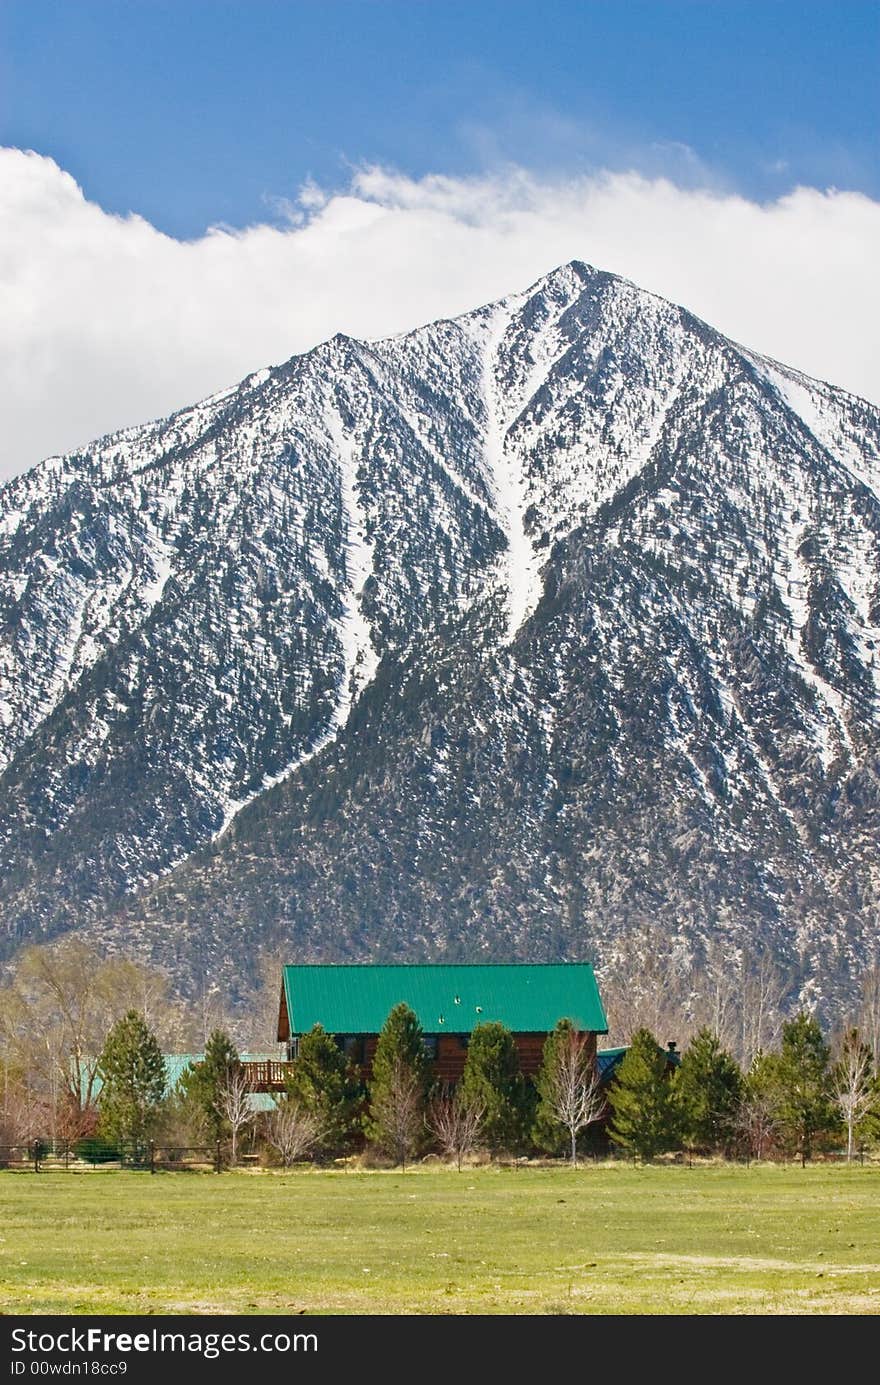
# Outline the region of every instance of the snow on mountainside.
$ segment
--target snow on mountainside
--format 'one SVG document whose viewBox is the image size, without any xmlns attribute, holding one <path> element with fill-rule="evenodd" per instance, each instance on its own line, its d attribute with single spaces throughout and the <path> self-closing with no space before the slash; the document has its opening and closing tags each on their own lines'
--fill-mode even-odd
<svg viewBox="0 0 880 1385">
<path fill-rule="evenodd" d="M 341 336 L 175 416 L 104 438 L 83 452 L 49 460 L 0 490 L 0 838 L 4 863 L 3 925 L 8 943 L 74 926 L 187 966 L 265 945 L 317 955 L 608 955 L 644 917 L 659 921 L 691 952 L 720 929 L 734 947 L 758 939 L 817 988 L 847 985 L 876 936 L 880 599 L 880 413 L 864 402 L 736 346 L 686 312 L 617 278 L 574 262 L 499 304 L 389 340 L 364 344 Z"/>
</svg>

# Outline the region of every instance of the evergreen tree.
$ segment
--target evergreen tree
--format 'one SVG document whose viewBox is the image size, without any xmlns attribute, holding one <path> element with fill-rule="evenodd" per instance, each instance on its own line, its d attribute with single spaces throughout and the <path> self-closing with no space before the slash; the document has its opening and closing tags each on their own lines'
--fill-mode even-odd
<svg viewBox="0 0 880 1385">
<path fill-rule="evenodd" d="M 803 1166 L 811 1156 L 817 1140 L 830 1131 L 836 1123 L 829 1067 L 830 1050 L 815 1019 L 801 1012 L 795 1019 L 783 1024 L 781 1049 L 770 1069 L 776 1118 L 786 1143 L 800 1155 Z"/>
<path fill-rule="evenodd" d="M 687 1148 L 710 1152 L 728 1150 L 733 1142 L 743 1088 L 743 1076 L 736 1061 L 722 1046 L 716 1034 L 704 1027 L 693 1039 L 683 1057 L 674 1081 L 673 1090 L 682 1138 Z"/>
<path fill-rule="evenodd" d="M 494 1152 L 518 1150 L 524 1145 L 531 1127 L 534 1113 L 534 1089 L 527 1084 L 521 1072 L 518 1051 L 511 1031 L 501 1023 L 492 1021 L 476 1026 L 471 1034 L 460 1086 L 463 1101 L 483 1107 L 483 1134 L 489 1148 Z"/>
<path fill-rule="evenodd" d="M 154 1134 L 155 1139 L 165 1147 L 171 1149 L 203 1146 L 208 1142 L 210 1134 L 206 1124 L 204 1110 L 186 1090 L 180 1079 L 176 1086 L 166 1093 Z"/>
<path fill-rule="evenodd" d="M 416 1015 L 408 1005 L 399 1002 L 390 1012 L 380 1032 L 372 1065 L 372 1075 L 369 1087 L 369 1109 L 366 1125 L 368 1138 L 403 1165 L 421 1147 L 426 1133 L 426 1112 L 431 1073 L 421 1026 Z"/>
<path fill-rule="evenodd" d="M 319 1023 L 299 1040 L 299 1050 L 286 1084 L 288 1097 L 317 1118 L 319 1134 L 316 1147 L 326 1155 L 346 1149 L 358 1124 L 359 1109 L 362 1103 L 362 1090 L 358 1076 L 331 1035 L 327 1034 Z"/>
<path fill-rule="evenodd" d="M 166 1087 L 166 1072 L 164 1059 L 154 1034 L 137 1010 L 129 1010 L 109 1031 L 99 1059 L 98 1070 L 101 1079 L 100 1106 L 100 1125 L 102 1133 L 112 1141 L 142 1145 L 155 1125 Z"/>
<path fill-rule="evenodd" d="M 643 1028 L 635 1032 L 609 1091 L 612 1119 L 609 1134 L 614 1142 L 643 1160 L 649 1161 L 656 1155 L 674 1148 L 677 1142 L 676 1114 L 665 1054 L 650 1031 Z"/>
<path fill-rule="evenodd" d="M 210 1138 L 215 1141 L 224 1137 L 228 1132 L 228 1124 L 223 1115 L 221 1094 L 240 1066 L 238 1051 L 224 1030 L 214 1029 L 208 1038 L 203 1059 L 199 1062 L 190 1066 L 181 1077 L 180 1084 L 184 1098 L 195 1104 L 202 1112 Z"/>
</svg>

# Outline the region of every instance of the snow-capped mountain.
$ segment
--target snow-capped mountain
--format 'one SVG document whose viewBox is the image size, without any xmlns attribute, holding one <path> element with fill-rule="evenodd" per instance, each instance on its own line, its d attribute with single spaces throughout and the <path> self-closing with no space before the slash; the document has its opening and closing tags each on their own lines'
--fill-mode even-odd
<svg viewBox="0 0 880 1385">
<path fill-rule="evenodd" d="M 2 926 L 9 944 L 75 927 L 190 970 L 225 957 L 241 967 L 264 945 L 298 956 L 605 956 L 646 917 L 668 929 L 671 944 L 697 950 L 713 934 L 768 945 L 816 991 L 848 985 L 877 933 L 880 685 L 880 410 L 737 346 L 677 306 L 576 262 L 498 304 L 382 342 L 337 338 L 170 418 L 106 437 L 82 452 L 51 459 L 0 490 L 0 837 L 3 863 Z"/>
</svg>

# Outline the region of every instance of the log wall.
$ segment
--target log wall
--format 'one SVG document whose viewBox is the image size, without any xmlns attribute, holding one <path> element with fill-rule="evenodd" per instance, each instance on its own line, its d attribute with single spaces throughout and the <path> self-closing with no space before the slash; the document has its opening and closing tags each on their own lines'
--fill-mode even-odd
<svg viewBox="0 0 880 1385">
<path fill-rule="evenodd" d="M 432 1072 L 441 1082 L 453 1084 L 461 1078 L 467 1055 L 467 1035 L 444 1034 L 437 1036 L 437 1056 L 432 1062 Z M 517 1046 L 522 1071 L 525 1076 L 535 1078 L 540 1071 L 546 1034 L 518 1033 L 513 1036 Z M 365 1036 L 362 1072 L 365 1080 L 369 1080 L 372 1073 L 372 1062 L 379 1036 Z M 597 1043 L 596 1035 L 590 1031 L 588 1039 L 591 1056 L 595 1059 Z"/>
</svg>

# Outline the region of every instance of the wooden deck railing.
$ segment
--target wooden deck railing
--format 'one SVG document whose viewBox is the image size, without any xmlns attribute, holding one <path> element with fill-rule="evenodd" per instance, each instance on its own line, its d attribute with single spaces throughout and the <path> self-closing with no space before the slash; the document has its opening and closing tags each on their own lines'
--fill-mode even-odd
<svg viewBox="0 0 880 1385">
<path fill-rule="evenodd" d="M 285 1084 L 285 1078 L 290 1069 L 291 1064 L 280 1060 L 243 1061 L 242 1067 L 247 1074 L 250 1090 L 257 1092 L 280 1092 L 284 1090 Z"/>
</svg>

